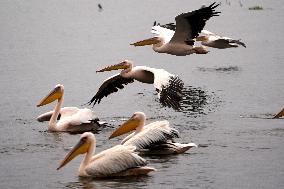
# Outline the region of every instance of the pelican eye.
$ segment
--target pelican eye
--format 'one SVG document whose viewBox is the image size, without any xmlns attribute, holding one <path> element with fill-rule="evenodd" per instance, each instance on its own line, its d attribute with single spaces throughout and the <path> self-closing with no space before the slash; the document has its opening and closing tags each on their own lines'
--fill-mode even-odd
<svg viewBox="0 0 284 189">
<path fill-rule="evenodd" d="M 83 137 L 82 139 L 81 137 L 81 141 L 86 142 L 87 141 L 87 137 Z"/>
</svg>

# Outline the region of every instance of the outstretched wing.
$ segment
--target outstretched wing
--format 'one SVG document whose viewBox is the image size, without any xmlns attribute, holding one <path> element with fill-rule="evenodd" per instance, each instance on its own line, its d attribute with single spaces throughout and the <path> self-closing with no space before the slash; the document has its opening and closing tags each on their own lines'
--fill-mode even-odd
<svg viewBox="0 0 284 189">
<path fill-rule="evenodd" d="M 142 131 L 135 135 L 134 135 L 128 140 L 123 143 L 123 145 L 130 145 L 135 146 L 138 150 L 148 148 L 152 145 L 154 144 L 167 142 L 167 140 L 177 137 L 179 137 L 179 132 L 175 129 L 171 128 L 168 121 L 157 121 L 150 124 L 146 125 Z"/>
<path fill-rule="evenodd" d="M 184 86 L 184 84 L 182 80 L 177 76 L 171 76 L 167 84 L 163 85 L 160 94 L 160 100 L 161 104 L 165 106 L 175 108 L 173 109 L 178 110 L 181 108 L 180 105 L 181 100 L 183 95 L 182 90 Z"/>
<path fill-rule="evenodd" d="M 179 14 L 181 15 L 176 16 L 175 21 L 176 19 L 176 30 L 174 35 L 170 42 L 177 43 L 184 43 L 189 44 L 190 41 L 193 46 L 193 42 L 192 39 L 196 38 L 201 31 L 204 27 L 207 20 L 214 16 L 219 16 L 217 15 L 221 12 L 216 12 L 214 9 L 221 4 L 216 4 L 216 2 L 215 1 L 214 3 L 207 7 L 203 7 L 197 10 L 191 12 L 185 13 Z"/>
<path fill-rule="evenodd" d="M 182 90 L 184 86 L 183 82 L 179 77 L 172 74 L 163 69 L 158 69 L 146 67 L 142 68 L 153 73 L 154 73 L 154 86 L 156 89 L 158 93 L 159 100 L 162 105 L 168 107 L 173 108 L 176 110 L 180 109 L 180 104 L 183 95 Z"/>
<path fill-rule="evenodd" d="M 97 177 L 112 176 L 110 175 L 115 174 L 128 169 L 138 167 L 144 166 L 147 164 L 146 160 L 141 157 L 134 152 L 135 148 L 134 146 L 127 146 L 117 145 L 100 153 L 96 155 L 92 158 L 92 163 L 87 167 L 86 172 L 90 175 Z"/>
<path fill-rule="evenodd" d="M 100 87 L 97 93 L 93 97 L 87 104 L 91 105 L 93 103 L 94 106 L 97 102 L 99 104 L 102 98 L 107 96 L 118 91 L 118 89 L 123 89 L 124 87 L 124 85 L 126 85 L 130 83 L 134 82 L 134 79 L 125 78 L 120 75 L 121 74 L 117 74 L 113 76 L 104 81 L 102 85 Z"/>
<path fill-rule="evenodd" d="M 164 28 L 169 29 L 173 31 L 177 30 L 176 29 L 176 27 L 175 23 L 170 23 L 162 25 L 159 23 L 158 23 L 155 21 L 153 25 L 153 28 L 155 26 L 159 26 Z"/>
</svg>

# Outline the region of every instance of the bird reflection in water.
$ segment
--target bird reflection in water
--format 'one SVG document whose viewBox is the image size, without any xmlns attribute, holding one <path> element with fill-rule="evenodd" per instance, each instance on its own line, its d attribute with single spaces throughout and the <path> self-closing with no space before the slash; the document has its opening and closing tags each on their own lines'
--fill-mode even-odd
<svg viewBox="0 0 284 189">
<path fill-rule="evenodd" d="M 91 178 L 78 177 L 78 182 L 71 182 L 64 184 L 66 188 L 75 189 L 81 188 L 82 189 L 91 189 L 110 188 L 123 188 L 130 187 L 134 189 L 143 188 L 144 188 L 151 179 L 151 177 L 147 176 L 142 176 L 136 177 L 138 176 L 134 176 L 130 177 L 124 178 L 125 177 L 108 179 L 96 178 L 97 179 Z M 135 183 L 135 186 L 132 184 Z"/>
</svg>

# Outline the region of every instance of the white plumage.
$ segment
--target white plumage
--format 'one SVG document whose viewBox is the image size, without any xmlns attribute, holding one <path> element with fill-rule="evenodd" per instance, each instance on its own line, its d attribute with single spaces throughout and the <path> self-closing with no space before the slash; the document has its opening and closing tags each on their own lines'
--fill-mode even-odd
<svg viewBox="0 0 284 189">
<path fill-rule="evenodd" d="M 135 148 L 134 146 L 128 146 L 118 145 L 103 151 L 93 156 L 96 146 L 96 142 L 94 134 L 89 132 L 86 132 L 81 135 L 81 139 L 65 157 L 62 161 L 57 169 L 60 169 L 73 159 L 78 155 L 82 154 L 86 154 L 80 165 L 79 170 L 79 176 L 86 177 L 92 177 L 97 178 L 106 177 L 123 176 L 136 175 L 147 174 L 152 171 L 156 171 L 154 168 L 144 166 L 147 164 L 146 160 L 141 157 L 134 152 Z"/>
<path fill-rule="evenodd" d="M 166 143 L 168 140 L 179 136 L 179 132 L 169 126 L 169 122 L 165 120 L 166 121 L 157 121 L 149 124 L 143 127 L 143 128 L 140 132 L 136 133 L 135 132 L 131 134 L 131 137 L 126 137 L 129 138 L 127 141 L 122 140 L 121 144 L 128 146 L 136 146 L 137 150 L 148 148 L 153 144 L 158 143 Z"/>
<path fill-rule="evenodd" d="M 88 166 L 86 166 L 86 173 L 94 177 L 104 177 L 121 172 L 130 168 L 141 167 L 147 165 L 147 164 L 146 160 L 141 157 L 134 152 L 135 148 L 134 146 L 128 146 L 118 145 L 101 152 L 93 157 L 92 160 Z"/>
<path fill-rule="evenodd" d="M 154 25 L 152 28 L 151 33 L 156 34 L 156 37 L 159 37 L 163 39 L 163 42 L 164 44 L 169 43 L 173 36 L 175 32 L 176 31 L 166 28 L 162 27 L 159 25 Z"/>
<path fill-rule="evenodd" d="M 159 90 L 159 94 L 161 92 L 163 88 L 169 86 L 171 78 L 176 77 L 178 77 L 170 73 L 163 69 L 159 69 L 143 66 L 136 66 L 131 69 L 134 71 L 144 71 L 142 70 L 148 71 L 152 73 L 153 73 L 154 77 L 154 82 L 153 84 L 155 88 Z"/>
</svg>

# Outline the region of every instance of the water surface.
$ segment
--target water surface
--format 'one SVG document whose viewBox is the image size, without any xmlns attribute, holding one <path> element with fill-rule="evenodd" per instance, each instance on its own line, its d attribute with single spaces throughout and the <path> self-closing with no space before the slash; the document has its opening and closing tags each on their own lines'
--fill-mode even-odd
<svg viewBox="0 0 284 189">
<path fill-rule="evenodd" d="M 1 67 L 0 71 L 1 95 L 0 144 L 1 170 L 0 174 L 1 188 L 144 188 L 284 188 L 284 165 L 284 120 L 268 119 L 283 107 L 284 91 L 283 47 L 284 41 L 282 37 L 283 31 L 284 4 L 280 1 L 270 0 L 258 1 L 254 0 L 242 1 L 242 7 L 238 1 L 222 1 L 221 15 L 208 21 L 206 28 L 211 31 L 244 40 L 248 48 L 219 50 L 211 49 L 209 54 L 180 57 L 154 53 L 150 47 L 134 48 L 128 44 L 150 36 L 150 28 L 155 20 L 161 23 L 174 22 L 174 15 L 199 8 L 202 4 L 209 5 L 213 1 L 190 1 L 186 0 L 174 1 L 113 1 L 76 1 L 72 0 L 52 1 L 33 0 L 29 1 L 3 0 L 0 4 L 0 61 Z M 79 136 L 66 133 L 46 133 L 47 123 L 38 123 L 35 119 L 38 115 L 53 108 L 54 104 L 36 109 L 37 102 L 58 83 L 65 84 L 65 106 L 79 106 L 89 100 L 101 84 L 111 73 L 95 74 L 96 70 L 110 64 L 116 63 L 124 59 L 131 59 L 138 65 L 165 69 L 183 79 L 187 88 L 182 111 L 176 111 L 160 106 L 153 86 L 138 83 L 130 85 L 116 94 L 102 100 L 94 109 L 101 120 L 108 122 L 108 126 L 97 133 L 98 152 L 119 143 L 121 138 L 108 140 L 109 134 L 135 111 L 144 111 L 149 118 L 148 122 L 165 119 L 169 120 L 172 126 L 179 130 L 181 134 L 179 141 L 194 142 L 203 146 L 178 156 L 146 157 L 150 165 L 159 170 L 146 177 L 140 177 L 104 180 L 95 180 L 81 179 L 76 175 L 82 157 L 77 158 L 61 170 L 56 170 L 58 163 L 78 140 Z M 247 9 L 255 5 L 262 5 L 265 10 L 253 11 Z M 97 3 L 101 3 L 103 10 L 99 12 Z"/>
</svg>

